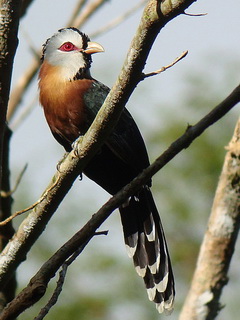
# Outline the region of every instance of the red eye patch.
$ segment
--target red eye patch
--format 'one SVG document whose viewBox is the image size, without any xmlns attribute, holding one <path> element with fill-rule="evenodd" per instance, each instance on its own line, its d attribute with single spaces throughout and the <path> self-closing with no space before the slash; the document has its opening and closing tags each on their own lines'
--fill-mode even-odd
<svg viewBox="0 0 240 320">
<path fill-rule="evenodd" d="M 69 42 L 66 42 L 60 46 L 59 50 L 63 51 L 68 52 L 75 50 L 79 50 L 78 49 L 73 43 Z"/>
</svg>

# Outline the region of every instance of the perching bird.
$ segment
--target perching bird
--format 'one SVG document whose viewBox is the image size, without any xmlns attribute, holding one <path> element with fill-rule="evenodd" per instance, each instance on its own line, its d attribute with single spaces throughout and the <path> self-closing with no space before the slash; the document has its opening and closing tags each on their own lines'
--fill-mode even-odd
<svg viewBox="0 0 240 320">
<path fill-rule="evenodd" d="M 90 73 L 90 69 L 92 61 L 91 54 L 104 51 L 103 47 L 95 42 L 90 42 L 89 37 L 75 28 L 64 28 L 55 33 L 43 46 L 42 64 L 39 75 L 40 102 L 43 107 L 46 119 L 53 135 L 56 139 L 68 152 L 72 150 L 72 144 L 80 135 L 84 135 L 91 124 L 109 92 L 109 88 L 93 78 Z M 155 302 L 159 312 L 171 312 L 173 305 L 175 292 L 174 281 L 171 264 L 163 229 L 157 209 L 150 190 L 151 180 L 147 185 L 143 186 L 139 192 L 119 208 L 122 222 L 125 242 L 128 254 L 133 260 L 137 273 L 144 279 L 149 299 Z M 143 139 L 136 124 L 128 111 L 124 109 L 114 130 L 101 149 L 88 164 L 83 173 L 113 195 L 140 173 L 149 163 L 147 152 Z"/>
</svg>

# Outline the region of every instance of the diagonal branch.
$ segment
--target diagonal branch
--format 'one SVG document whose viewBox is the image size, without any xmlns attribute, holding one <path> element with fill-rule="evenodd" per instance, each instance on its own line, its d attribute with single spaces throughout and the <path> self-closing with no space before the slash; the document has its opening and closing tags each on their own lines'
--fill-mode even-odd
<svg viewBox="0 0 240 320">
<path fill-rule="evenodd" d="M 104 221 L 108 218 L 111 213 L 123 203 L 132 195 L 136 193 L 152 176 L 162 168 L 181 151 L 186 148 L 200 135 L 210 126 L 220 119 L 240 101 L 240 86 L 238 86 L 228 97 L 195 125 L 188 127 L 186 131 L 182 136 L 172 143 L 168 149 L 147 168 L 130 183 L 107 201 L 92 217 L 80 231 L 79 231 L 69 240 L 46 262 L 44 264 L 37 273 L 30 281 L 28 285 L 4 310 L 0 316 L 0 320 L 6 320 L 11 316 L 16 316 L 41 298 L 44 294 L 48 284 L 51 279 L 64 262 L 80 247 L 90 240 L 94 236 L 96 231 Z M 66 162 L 76 161 L 78 158 L 71 158 L 72 151 L 62 165 L 67 166 Z"/>
<path fill-rule="evenodd" d="M 108 32 L 120 24 L 133 14 L 140 8 L 144 6 L 144 3 L 145 5 L 147 1 L 145 0 L 139 0 L 141 1 L 121 15 L 115 18 L 94 32 L 90 34 L 90 38 L 95 38 L 98 36 L 103 34 L 104 33 Z"/>
<path fill-rule="evenodd" d="M 93 123 L 84 137 L 80 139 L 78 151 L 79 158 L 75 156 L 75 152 L 71 152 L 67 158 L 60 166 L 60 171 L 53 178 L 46 196 L 41 203 L 38 204 L 20 226 L 14 237 L 6 247 L 0 258 L 0 286 L 3 286 L 12 273 L 24 259 L 27 253 L 44 229 L 47 223 L 71 187 L 73 183 L 79 174 L 101 146 L 117 122 L 122 110 L 136 86 L 141 80 L 142 72 L 147 58 L 153 44 L 159 32 L 165 25 L 169 21 L 182 12 L 194 1 L 192 0 L 180 0 L 171 5 L 167 2 L 161 3 L 155 0 L 150 0 L 145 9 L 137 32 L 132 42 L 124 65 L 117 81 L 111 91 Z M 188 133 L 192 132 L 189 128 Z"/>
<path fill-rule="evenodd" d="M 57 285 L 51 297 L 47 303 L 41 310 L 37 317 L 34 318 L 34 320 L 40 320 L 44 318 L 45 316 L 49 311 L 57 302 L 63 287 L 64 282 L 66 277 L 68 267 L 69 267 L 82 252 L 88 243 L 90 241 L 87 241 L 76 250 L 62 265 L 59 274 L 59 278 L 57 282 Z M 101 232 L 95 233 L 95 235 L 103 235 L 102 234 L 106 235 L 109 233 L 106 231 Z M 39 270 L 38 275 L 44 267 L 44 266 Z"/>
<path fill-rule="evenodd" d="M 41 50 L 37 53 L 39 54 L 35 53 L 34 57 L 27 68 L 25 72 L 19 79 L 11 94 L 8 109 L 7 118 L 9 122 L 13 117 L 19 104 L 20 103 L 25 92 L 27 90 L 38 71 L 40 64 Z M 98 9 L 107 1 L 105 0 L 96 0 L 93 2 L 89 3 L 84 7 L 87 1 L 80 0 L 75 9 L 72 16 L 67 23 L 67 26 L 81 27 L 96 11 Z M 77 13 L 80 11 L 80 14 Z"/>
<path fill-rule="evenodd" d="M 33 59 L 30 64 L 25 71 L 23 75 L 19 78 L 17 83 L 13 89 L 10 98 L 9 106 L 8 111 L 8 119 L 11 123 L 11 127 L 13 130 L 22 123 L 23 119 L 27 117 L 32 109 L 35 105 L 36 96 L 33 100 L 28 106 L 24 107 L 23 111 L 13 123 L 12 120 L 19 105 L 27 89 L 31 84 L 37 73 L 40 63 L 41 52 L 31 50 L 34 54 Z M 88 5 L 85 9 L 86 0 L 80 0 L 75 9 L 66 26 L 70 27 L 74 26 L 79 28 L 101 7 L 107 0 L 97 0 L 94 4 Z M 95 32 L 89 34 L 90 38 L 95 38 L 100 35 L 112 29 L 124 21 L 145 3 L 146 3 L 146 0 L 141 0 L 137 5 L 127 11 L 121 16 L 116 18 Z"/>
<path fill-rule="evenodd" d="M 157 75 L 163 72 L 172 67 L 181 60 L 187 56 L 188 52 L 189 51 L 184 51 L 181 55 L 177 57 L 174 61 L 167 65 L 162 67 L 159 69 L 153 72 L 145 74 L 143 72 L 142 76 L 143 80 L 146 78 Z"/>
<path fill-rule="evenodd" d="M 69 21 L 68 26 L 71 27 L 73 26 L 78 28 L 84 24 L 89 18 L 99 10 L 101 6 L 107 2 L 107 0 L 97 0 L 89 2 L 88 2 L 87 6 L 84 7 L 86 8 L 81 8 L 82 10 L 80 14 L 80 15 L 73 16 L 73 19 Z"/>
</svg>

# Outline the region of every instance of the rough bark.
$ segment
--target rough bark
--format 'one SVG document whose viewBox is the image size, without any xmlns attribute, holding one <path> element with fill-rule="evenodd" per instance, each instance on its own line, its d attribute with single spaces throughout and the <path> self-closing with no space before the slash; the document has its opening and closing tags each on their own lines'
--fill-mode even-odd
<svg viewBox="0 0 240 320">
<path fill-rule="evenodd" d="M 227 152 L 215 196 L 207 229 L 200 251 L 190 290 L 181 313 L 180 320 L 211 320 L 215 319 L 221 307 L 219 300 L 224 286 L 228 281 L 227 275 L 229 267 L 234 250 L 235 244 L 239 230 L 240 222 L 240 119 L 237 123 L 234 134 L 227 148 Z"/>
<path fill-rule="evenodd" d="M 40 269 L 37 273 L 30 281 L 28 285 L 4 310 L 0 316 L 0 320 L 6 320 L 12 316 L 16 316 L 37 301 L 44 295 L 49 282 L 63 263 L 69 257 L 80 247 L 90 240 L 94 235 L 98 227 L 107 219 L 109 215 L 132 195 L 136 193 L 142 185 L 146 183 L 149 179 L 178 153 L 189 146 L 193 140 L 197 137 L 207 128 L 220 118 L 240 100 L 240 85 L 219 105 L 195 125 L 188 128 L 186 132 L 178 139 L 152 164 L 130 183 L 109 200 L 87 223 L 82 229 L 78 232 L 53 255 Z M 11 243 L 8 249 L 11 253 L 6 250 L 3 259 L 8 256 L 9 261 L 5 261 L 6 264 L 11 262 L 11 254 L 14 254 L 14 257 L 19 255 L 19 248 L 18 245 L 21 240 L 21 237 L 25 237 L 28 242 L 27 236 L 29 235 L 29 221 L 33 224 L 40 221 L 34 221 L 36 213 L 40 220 L 44 212 L 39 215 L 40 208 L 36 208 L 36 212 L 32 213 L 28 217 L 29 220 L 25 221 L 13 240 L 17 244 Z M 56 195 L 61 187 L 62 179 L 68 179 L 69 172 L 65 171 L 72 167 L 70 162 L 75 162 L 79 159 L 72 157 L 74 150 L 65 160 L 60 167 L 60 177 L 56 186 L 57 190 L 51 190 L 48 198 L 43 201 L 51 201 L 51 197 Z M 24 242 L 22 244 L 20 250 L 26 250 Z M 26 234 L 22 234 L 25 228 Z M 13 258 L 13 263 L 16 263 Z M 0 279 L 2 282 L 5 279 Z"/>
<path fill-rule="evenodd" d="M 3 145 L 2 178 L 1 202 L 1 206 L 0 219 L 1 221 L 7 218 L 11 215 L 12 200 L 10 188 L 10 181 L 9 158 L 9 145 L 11 137 L 11 132 L 7 127 L 5 130 Z M 13 299 L 15 295 L 16 285 L 16 278 L 14 273 L 7 283 L 7 286 L 4 287 L 0 293 L 0 310 L 9 302 Z M 14 234 L 14 230 L 11 221 L 10 223 L 0 227 L 0 235 L 1 233 L 0 242 L 0 251 L 1 253 L 5 246 Z"/>
<path fill-rule="evenodd" d="M 2 158 L 3 138 L 5 127 L 7 108 L 9 96 L 10 86 L 12 71 L 13 61 L 17 46 L 18 42 L 17 35 L 18 29 L 20 8 L 21 0 L 0 0 L 0 164 Z M 0 173 L 0 191 L 1 189 L 1 171 Z"/>
<path fill-rule="evenodd" d="M 57 173 L 53 180 L 36 207 L 32 211 L 19 228 L 17 233 L 0 258 L 0 286 L 4 285 L 12 273 L 25 258 L 26 254 L 39 236 L 44 230 L 47 223 L 71 187 L 74 181 L 87 163 L 99 149 L 117 122 L 123 108 L 136 86 L 142 79 L 142 72 L 153 43 L 157 35 L 167 22 L 185 10 L 193 1 L 180 0 L 175 2 L 173 6 L 164 4 L 164 12 L 161 13 L 161 2 L 154 0 L 150 0 L 145 9 L 139 27 L 131 44 L 126 60 L 119 77 L 106 100 L 94 122 L 89 129 L 85 136 L 80 139 L 81 141 L 78 151 L 78 157 L 72 152 L 68 158 L 70 162 L 65 162 L 61 167 L 61 173 Z"/>
<path fill-rule="evenodd" d="M 2 197 L 3 194 L 10 189 L 8 161 L 9 159 L 9 143 L 10 135 L 6 125 L 6 117 L 12 71 L 13 62 L 18 42 L 17 36 L 21 1 L 19 0 L 0 0 L 0 189 L 1 193 L 0 200 L 0 220 L 4 219 L 11 214 L 11 197 Z M 14 296 L 16 284 L 14 273 L 8 280 L 8 288 L 1 288 L 0 297 L 0 309 L 2 309 Z M 1 251 L 13 234 L 13 230 L 11 224 L 9 226 L 5 226 L 0 229 L 0 249 Z"/>
</svg>

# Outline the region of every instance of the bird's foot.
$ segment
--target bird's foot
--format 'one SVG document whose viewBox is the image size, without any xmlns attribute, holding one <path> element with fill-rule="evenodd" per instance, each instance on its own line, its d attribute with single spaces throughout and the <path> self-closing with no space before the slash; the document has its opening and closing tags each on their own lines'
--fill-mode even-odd
<svg viewBox="0 0 240 320">
<path fill-rule="evenodd" d="M 79 152 L 80 148 L 83 138 L 83 136 L 81 136 L 73 142 L 71 146 L 72 146 L 73 153 L 75 157 L 79 157 Z"/>
</svg>

